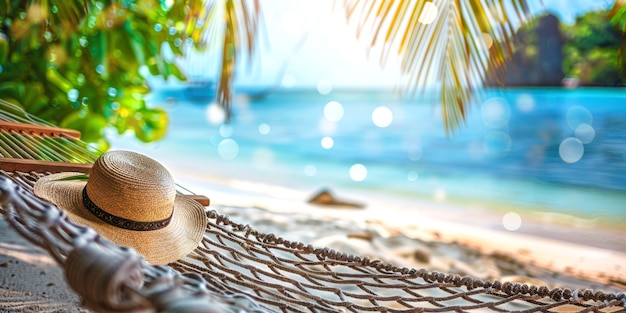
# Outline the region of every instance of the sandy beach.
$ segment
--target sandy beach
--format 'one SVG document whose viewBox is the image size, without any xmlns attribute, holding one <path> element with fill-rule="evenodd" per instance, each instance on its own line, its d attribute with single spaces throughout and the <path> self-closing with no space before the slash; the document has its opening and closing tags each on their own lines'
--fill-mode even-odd
<svg viewBox="0 0 626 313">
<path fill-rule="evenodd" d="M 623 270 L 626 259 L 626 254 L 619 245 L 612 249 L 598 247 L 597 241 L 618 241 L 624 234 L 608 231 L 597 238 L 590 238 L 583 229 L 579 235 L 569 228 L 569 236 L 554 236 L 567 231 L 567 227 L 551 226 L 556 232 L 542 230 L 546 225 L 528 225 L 537 232 L 530 234 L 483 228 L 478 221 L 496 217 L 486 212 L 480 215 L 463 215 L 453 219 L 438 213 L 450 209 L 448 204 L 431 201 L 413 202 L 411 211 L 403 199 L 382 198 L 337 190 L 333 193 L 337 199 L 350 200 L 366 204 L 363 209 L 338 206 L 322 206 L 306 202 L 314 193 L 299 192 L 282 187 L 232 180 L 202 178 L 180 169 L 174 169 L 177 179 L 196 192 L 210 197 L 213 208 L 241 223 L 248 223 L 260 231 L 273 233 L 286 238 L 328 247 L 348 253 L 367 255 L 404 266 L 468 275 L 491 280 L 514 280 L 547 285 L 553 287 L 590 288 L 612 290 L 623 290 L 626 286 L 626 275 Z M 509 263 L 500 267 L 495 263 Z M 328 227 L 328 232 L 319 228 Z"/>
<path fill-rule="evenodd" d="M 173 174 L 178 183 L 195 193 L 207 196 L 212 200 L 210 208 L 228 216 L 236 222 L 249 224 L 255 229 L 320 247 L 327 247 L 350 254 L 362 255 L 403 266 L 477 277 L 483 279 L 521 282 L 552 287 L 587 288 L 609 291 L 623 291 L 626 287 L 626 275 L 623 267 L 626 262 L 626 253 L 618 247 L 614 249 L 600 247 L 592 240 L 574 232 L 564 238 L 559 238 L 537 226 L 535 235 L 480 227 L 490 218 L 488 213 L 447 217 L 442 212 L 461 209 L 449 208 L 450 204 L 433 201 L 411 202 L 413 210 L 406 209 L 409 204 L 400 199 L 378 198 L 341 190 L 330 190 L 336 198 L 365 204 L 363 208 L 318 205 L 306 202 L 315 193 L 293 190 L 283 186 L 275 186 L 229 178 L 200 175 L 177 165 L 176 160 L 159 159 Z M 45 252 L 26 241 L 1 219 L 0 230 L 0 312 L 82 312 L 77 296 L 68 288 L 62 271 Z M 622 234 L 606 232 L 607 241 L 618 241 Z"/>
<path fill-rule="evenodd" d="M 68 286 L 65 280 L 65 274 L 47 252 L 27 241 L 12 228 L 2 216 L 0 220 L 0 312 L 89 312 L 79 307 L 80 301 L 78 297 Z"/>
</svg>

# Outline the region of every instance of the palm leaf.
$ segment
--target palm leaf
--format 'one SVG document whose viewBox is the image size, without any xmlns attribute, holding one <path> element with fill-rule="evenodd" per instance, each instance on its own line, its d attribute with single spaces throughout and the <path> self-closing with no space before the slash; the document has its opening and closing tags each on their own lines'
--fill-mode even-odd
<svg viewBox="0 0 626 313">
<path fill-rule="evenodd" d="M 465 119 L 469 105 L 476 93 L 480 90 L 488 76 L 499 78 L 506 58 L 512 56 L 513 50 L 511 38 L 515 30 L 513 21 L 526 22 L 530 15 L 527 0 L 498 1 L 494 0 L 388 0 L 374 1 L 344 0 L 344 7 L 347 20 L 357 19 L 357 36 L 368 35 L 370 47 L 378 47 L 382 49 L 380 64 L 385 65 L 389 57 L 396 55 L 401 56 L 402 93 L 413 95 L 420 89 L 422 93 L 432 87 L 432 82 L 437 82 L 440 94 L 444 124 L 447 132 L 454 131 Z M 438 9 L 437 16 L 431 24 L 426 22 L 427 14 L 433 7 Z M 485 38 L 493 38 L 493 45 L 488 48 Z"/>
<path fill-rule="evenodd" d="M 203 43 L 217 43 L 220 39 L 222 50 L 220 58 L 221 67 L 217 89 L 217 102 L 225 111 L 227 120 L 230 119 L 233 93 L 232 89 L 234 75 L 238 59 L 243 54 L 251 57 L 255 52 L 257 31 L 259 26 L 260 8 L 258 0 L 206 0 L 204 4 L 204 18 L 203 23 L 199 23 L 202 33 L 201 38 Z"/>
</svg>

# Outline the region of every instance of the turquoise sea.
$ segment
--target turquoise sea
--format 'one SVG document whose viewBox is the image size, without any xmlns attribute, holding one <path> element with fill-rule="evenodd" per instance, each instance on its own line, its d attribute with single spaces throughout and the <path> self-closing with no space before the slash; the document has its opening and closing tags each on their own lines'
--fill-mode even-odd
<svg viewBox="0 0 626 313">
<path fill-rule="evenodd" d="M 232 121 L 225 125 L 219 123 L 219 111 L 207 101 L 176 100 L 153 97 L 151 102 L 167 109 L 170 115 L 170 129 L 165 139 L 151 146 L 185 162 L 196 164 L 199 172 L 259 182 L 313 192 L 321 188 L 361 192 L 408 199 L 430 200 L 477 206 L 496 211 L 541 212 L 546 216 L 564 216 L 620 230 L 626 221 L 626 90 L 617 88 L 580 89 L 537 88 L 525 89 L 489 90 L 469 111 L 466 122 L 453 132 L 447 135 L 441 119 L 441 111 L 436 98 L 403 100 L 394 92 L 372 91 L 334 91 L 326 95 L 313 91 L 278 91 L 258 99 L 237 98 Z"/>
</svg>

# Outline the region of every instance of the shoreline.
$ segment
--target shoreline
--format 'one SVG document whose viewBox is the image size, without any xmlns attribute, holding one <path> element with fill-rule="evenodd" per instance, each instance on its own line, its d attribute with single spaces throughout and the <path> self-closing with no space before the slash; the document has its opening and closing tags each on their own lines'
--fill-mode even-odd
<svg viewBox="0 0 626 313">
<path fill-rule="evenodd" d="M 281 198 L 295 202 L 305 202 L 321 190 L 328 189 L 340 200 L 365 204 L 366 208 L 389 206 L 388 210 L 396 212 L 411 210 L 415 214 L 424 214 L 430 217 L 458 223 L 470 222 L 477 227 L 497 231 L 543 237 L 553 237 L 562 241 L 580 243 L 589 246 L 622 252 L 626 252 L 626 242 L 620 239 L 626 237 L 626 232 L 614 224 L 609 224 L 610 220 L 606 217 L 601 219 L 590 219 L 564 213 L 538 209 L 531 207 L 520 207 L 495 200 L 471 201 L 449 197 L 442 199 L 424 196 L 409 197 L 404 195 L 379 192 L 375 190 L 350 188 L 344 186 L 322 185 L 293 185 L 261 182 L 239 177 L 236 172 L 227 177 L 224 173 L 209 174 L 202 170 L 193 170 L 187 166 L 195 162 L 182 162 L 170 156 L 159 155 L 161 161 L 178 176 L 194 184 L 200 189 L 210 186 L 218 191 L 227 190 L 231 193 L 243 192 L 250 195 L 267 196 L 274 198 Z M 503 215 L 510 212 L 517 212 L 522 221 L 520 227 L 513 231 L 507 231 L 503 225 Z M 468 213 L 476 215 L 469 219 L 464 215 Z"/>
<path fill-rule="evenodd" d="M 528 223 L 536 233 L 531 234 L 518 231 L 500 230 L 482 226 L 480 220 L 488 217 L 493 224 L 496 217 L 492 212 L 483 212 L 479 215 L 458 217 L 454 219 L 436 213 L 448 210 L 462 213 L 465 208 L 451 204 L 428 201 L 412 202 L 420 208 L 408 210 L 401 200 L 355 193 L 354 191 L 332 190 L 338 200 L 355 200 L 366 205 L 365 209 L 348 209 L 340 207 L 324 206 L 307 203 L 308 198 L 314 194 L 284 187 L 220 177 L 206 177 L 201 174 L 182 170 L 170 165 L 177 163 L 166 160 L 166 163 L 179 183 L 193 192 L 207 196 L 211 199 L 211 207 L 219 209 L 229 207 L 240 210 L 253 209 L 265 210 L 274 214 L 303 214 L 312 220 L 332 218 L 339 223 L 348 221 L 357 225 L 368 225 L 380 229 L 384 229 L 383 233 L 392 234 L 402 234 L 409 238 L 423 241 L 450 244 L 458 244 L 486 255 L 507 255 L 519 262 L 554 272 L 555 276 L 564 275 L 603 284 L 615 285 L 622 289 L 626 288 L 626 275 L 623 271 L 626 260 L 626 252 L 593 246 L 588 234 L 572 235 L 572 228 L 564 227 L 560 237 L 549 239 L 550 229 L 542 228 L 551 226 L 534 223 Z M 290 240 L 291 233 L 285 232 L 281 235 Z M 622 238 L 621 234 L 614 233 L 615 240 Z M 280 234 L 280 228 L 270 232 Z M 249 224 L 254 228 L 254 217 Z"/>
</svg>

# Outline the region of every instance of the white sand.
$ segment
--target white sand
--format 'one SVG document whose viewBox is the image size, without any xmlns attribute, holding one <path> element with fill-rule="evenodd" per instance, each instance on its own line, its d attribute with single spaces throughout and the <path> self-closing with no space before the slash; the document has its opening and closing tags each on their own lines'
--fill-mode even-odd
<svg viewBox="0 0 626 313">
<path fill-rule="evenodd" d="M 463 212 L 464 208 L 455 205 L 433 201 L 416 201 L 408 202 L 404 199 L 395 199 L 334 190 L 336 197 L 343 200 L 353 200 L 366 204 L 365 209 L 360 210 L 322 207 L 306 203 L 315 191 L 303 192 L 280 186 L 273 186 L 262 183 L 212 177 L 185 170 L 172 165 L 168 165 L 178 181 L 195 192 L 209 197 L 214 208 L 228 206 L 244 208 L 255 207 L 282 214 L 306 214 L 312 219 L 325 219 L 332 218 L 336 220 L 351 221 L 355 225 L 378 225 L 381 234 L 388 236 L 399 233 L 407 237 L 425 241 L 452 242 L 458 243 L 486 254 L 499 254 L 510 255 L 518 261 L 570 276 L 605 283 L 612 281 L 626 282 L 626 273 L 623 269 L 626 263 L 626 252 L 618 250 L 598 247 L 588 244 L 603 238 L 585 238 L 587 230 L 577 236 L 576 229 L 569 228 L 570 233 L 564 236 L 556 236 L 548 231 L 529 234 L 485 227 L 484 220 L 499 218 L 490 212 L 483 212 L 475 209 Z M 620 239 L 624 234 L 607 232 L 605 235 Z M 454 212 L 457 216 L 453 217 L 447 216 L 444 212 Z M 303 238 L 293 238 L 287 232 L 284 237 L 299 240 Z M 541 225 L 545 227 L 560 228 L 561 226 Z M 269 231 L 280 233 L 280 228 Z M 166 160 L 165 164 L 176 164 Z M 471 211 L 474 215 L 470 216 L 466 213 Z M 359 231 L 357 226 L 351 231 Z M 254 219 L 250 222 L 254 228 Z"/>
</svg>

